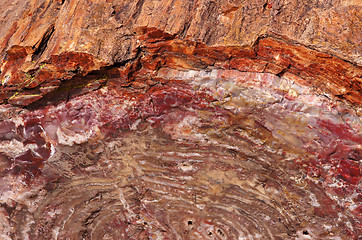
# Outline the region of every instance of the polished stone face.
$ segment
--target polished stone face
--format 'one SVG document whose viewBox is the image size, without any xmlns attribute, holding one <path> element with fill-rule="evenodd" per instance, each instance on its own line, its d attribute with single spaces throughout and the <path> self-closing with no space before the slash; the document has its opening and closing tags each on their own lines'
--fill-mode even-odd
<svg viewBox="0 0 362 240">
<path fill-rule="evenodd" d="M 2 0 L 0 7 L 0 239 L 228 239 L 358 239 L 362 230 L 361 223 L 362 96 L 362 76 L 359 32 L 361 4 L 353 0 L 289 1 L 229 0 L 216 1 L 150 0 L 104 0 L 94 1 Z"/>
<path fill-rule="evenodd" d="M 361 119 L 346 105 L 316 93 L 314 89 L 297 82 L 292 75 L 279 76 L 269 73 L 256 73 L 217 69 L 209 70 L 180 70 L 161 68 L 157 75 L 157 82 L 140 87 L 136 80 L 130 87 L 116 87 L 106 86 L 89 94 L 76 97 L 68 101 L 13 115 L 1 124 L 2 137 L 1 156 L 2 176 L 1 180 L 2 228 L 8 235 L 32 238 L 87 239 L 142 239 L 147 237 L 164 239 L 296 239 L 354 235 L 359 207 L 358 195 L 360 146 L 362 139 L 358 132 Z M 11 112 L 4 106 L 4 112 Z"/>
</svg>

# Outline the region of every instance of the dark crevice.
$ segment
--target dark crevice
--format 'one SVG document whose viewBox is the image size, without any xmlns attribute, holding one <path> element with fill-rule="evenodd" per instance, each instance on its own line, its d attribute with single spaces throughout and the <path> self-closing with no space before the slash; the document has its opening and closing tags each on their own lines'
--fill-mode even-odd
<svg viewBox="0 0 362 240">
<path fill-rule="evenodd" d="M 264 39 L 270 36 L 268 34 L 264 34 L 259 36 L 258 36 L 256 40 L 252 43 L 251 47 L 253 48 L 255 55 L 256 57 L 259 49 L 259 44 L 260 40 Z"/>
<path fill-rule="evenodd" d="M 4 209 L 11 218 L 12 214 L 15 210 L 16 206 L 12 207 L 5 203 L 0 203 L 0 207 L 2 207 Z"/>
<path fill-rule="evenodd" d="M 285 67 L 283 70 L 276 74 L 279 78 L 283 77 L 284 74 L 290 69 L 291 65 L 289 64 L 286 69 Z"/>
<path fill-rule="evenodd" d="M 225 236 L 223 232 L 219 229 L 218 228 L 217 232 L 219 235 L 224 236 Z"/>
<path fill-rule="evenodd" d="M 187 33 L 188 30 L 191 25 L 191 18 L 190 16 L 188 20 L 187 18 L 187 22 L 186 20 L 182 29 L 178 35 L 179 38 L 182 39 L 186 37 Z M 194 6 L 192 5 L 194 4 L 189 4 L 189 6 L 187 7 L 189 7 L 187 11 L 190 12 L 192 12 Z"/>
<path fill-rule="evenodd" d="M 32 59 L 34 61 L 38 60 L 45 50 L 49 41 L 51 37 L 54 32 L 54 26 L 51 26 L 45 33 L 39 44 L 38 43 L 32 48 L 35 48 L 35 50 L 33 54 Z"/>
<path fill-rule="evenodd" d="M 130 19 L 134 19 L 134 21 L 137 21 L 138 19 L 138 17 L 141 13 L 145 0 L 139 0 L 136 5 L 136 8 L 134 13 L 130 18 Z"/>
<path fill-rule="evenodd" d="M 181 39 L 185 38 L 187 32 L 191 24 L 190 20 L 189 22 L 188 20 L 184 25 L 182 30 L 180 32 L 179 36 Z"/>
<path fill-rule="evenodd" d="M 140 52 L 141 54 L 142 50 L 140 47 L 137 47 L 135 50 L 135 56 L 132 58 L 127 59 L 122 61 L 117 62 L 113 62 L 115 63 L 109 66 L 106 66 L 100 69 L 108 70 L 111 69 L 115 67 L 121 67 L 126 66 L 126 64 L 131 62 L 134 61 L 140 57 Z"/>
<path fill-rule="evenodd" d="M 84 225 L 86 226 L 92 223 L 99 214 L 99 212 L 103 209 L 101 208 L 98 209 L 92 212 L 91 213 L 84 221 Z"/>
<path fill-rule="evenodd" d="M 44 107 L 48 105 L 56 105 L 62 102 L 67 102 L 71 99 L 78 96 L 86 94 L 92 91 L 94 91 L 103 87 L 107 84 L 107 78 L 106 73 L 102 71 L 98 71 L 98 74 L 94 72 L 94 73 L 82 77 L 78 75 L 68 80 L 61 82 L 57 89 L 45 95 L 40 99 L 32 103 L 27 106 L 24 106 L 25 109 L 31 110 L 35 110 Z M 88 90 L 85 88 L 92 84 L 96 85 Z M 38 86 L 37 89 L 38 89 L 42 86 Z"/>
<path fill-rule="evenodd" d="M 112 6 L 111 18 L 112 17 L 114 17 L 116 13 L 116 11 L 115 6 Z"/>
<path fill-rule="evenodd" d="M 108 85 L 108 79 L 114 78 L 112 75 L 111 70 L 115 68 L 123 67 L 130 63 L 130 64 L 134 64 L 134 68 L 129 73 L 127 77 L 131 82 L 133 77 L 134 72 L 139 70 L 141 67 L 138 60 L 136 60 L 140 58 L 142 52 L 141 48 L 136 48 L 136 52 L 134 57 L 121 62 L 117 62 L 112 65 L 103 67 L 98 70 L 91 71 L 85 75 L 80 69 L 74 71 L 75 75 L 70 79 L 61 82 L 57 89 L 45 95 L 40 99 L 23 108 L 30 110 L 35 110 L 44 107 L 48 105 L 54 105 L 58 104 L 62 102 L 67 102 L 71 99 L 78 96 L 86 94 L 104 87 Z M 93 84 L 96 86 L 88 90 L 86 87 Z M 34 89 L 35 90 L 39 89 L 42 86 L 39 86 Z"/>
</svg>

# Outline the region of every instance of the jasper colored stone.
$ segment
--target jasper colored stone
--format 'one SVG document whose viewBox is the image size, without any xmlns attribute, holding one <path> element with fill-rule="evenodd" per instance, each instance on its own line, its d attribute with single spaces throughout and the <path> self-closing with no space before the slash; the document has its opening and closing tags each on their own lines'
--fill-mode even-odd
<svg viewBox="0 0 362 240">
<path fill-rule="evenodd" d="M 362 98 L 360 29 L 362 4 L 354 0 L 289 1 L 229 0 L 214 1 L 152 0 L 99 0 L 95 1 L 3 0 L 0 6 L 0 239 L 297 239 L 359 239 L 361 228 L 361 110 Z"/>
</svg>

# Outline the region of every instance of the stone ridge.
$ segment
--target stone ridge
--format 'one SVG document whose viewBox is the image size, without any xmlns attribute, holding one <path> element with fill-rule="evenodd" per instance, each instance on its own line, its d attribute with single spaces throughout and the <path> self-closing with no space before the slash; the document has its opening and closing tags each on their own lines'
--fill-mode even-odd
<svg viewBox="0 0 362 240">
<path fill-rule="evenodd" d="M 294 75 L 297 81 L 301 81 L 316 88 L 320 92 L 358 105 L 362 104 L 360 96 L 362 88 L 360 76 L 362 72 L 361 68 L 338 58 L 274 37 L 266 37 L 260 38 L 254 47 L 233 47 L 223 46 L 211 47 L 199 42 L 187 40 L 180 40 L 177 36 L 166 33 L 154 28 L 137 28 L 138 38 L 138 46 L 133 51 L 133 58 L 123 63 L 118 63 L 108 66 L 100 62 L 91 55 L 85 53 L 69 52 L 59 55 L 53 55 L 39 67 L 28 72 L 19 71 L 18 66 L 24 62 L 30 49 L 21 47 L 12 47 L 7 54 L 7 60 L 3 66 L 5 72 L 14 72 L 11 76 L 3 74 L 4 78 L 1 88 L 0 100 L 14 105 L 27 106 L 54 91 L 63 92 L 63 85 L 76 85 L 84 93 L 96 89 L 86 78 L 92 78 L 91 82 L 107 82 L 107 78 L 124 78 L 125 82 L 130 82 L 134 74 L 143 74 L 148 71 L 147 77 L 151 78 L 156 75 L 159 68 L 164 67 L 179 69 L 235 69 L 248 72 L 269 72 L 277 75 L 290 74 Z M 76 83 L 77 79 L 82 79 L 82 84 Z M 93 77 L 98 74 L 98 78 Z"/>
</svg>

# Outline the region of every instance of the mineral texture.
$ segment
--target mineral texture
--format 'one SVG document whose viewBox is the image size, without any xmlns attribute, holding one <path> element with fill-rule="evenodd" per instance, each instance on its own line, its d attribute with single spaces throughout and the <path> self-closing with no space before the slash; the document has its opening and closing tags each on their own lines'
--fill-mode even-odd
<svg viewBox="0 0 362 240">
<path fill-rule="evenodd" d="M 361 239 L 362 227 L 362 164 L 362 59 L 361 55 L 362 5 L 359 0 L 312 0 L 308 1 L 286 0 L 134 0 L 2 0 L 0 6 L 0 239 L 70 239 L 283 239 Z"/>
</svg>

